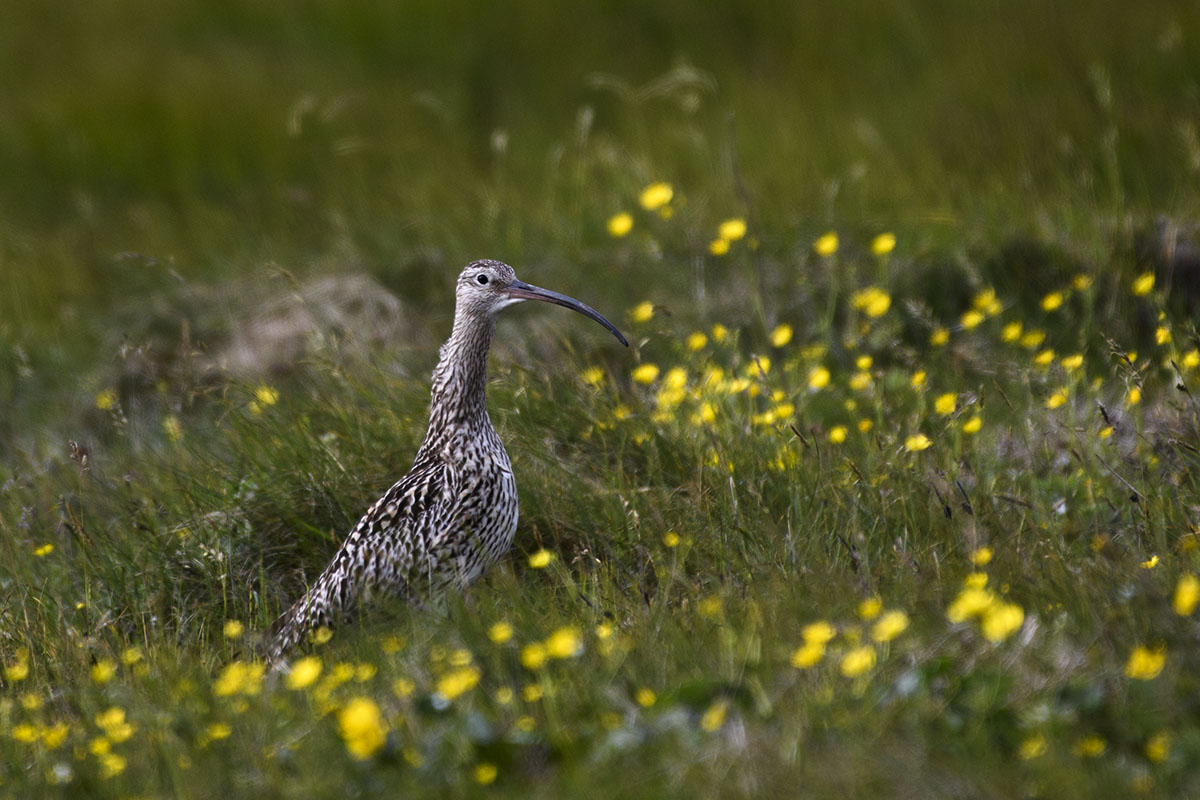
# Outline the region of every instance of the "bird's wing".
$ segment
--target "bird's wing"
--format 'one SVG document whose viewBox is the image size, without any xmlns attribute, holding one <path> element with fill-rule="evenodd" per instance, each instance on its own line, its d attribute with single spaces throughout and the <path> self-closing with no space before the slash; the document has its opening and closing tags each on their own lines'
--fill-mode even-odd
<svg viewBox="0 0 1200 800">
<path fill-rule="evenodd" d="M 282 615 L 277 623 L 272 656 L 274 660 L 301 641 L 309 631 L 333 622 L 351 612 L 365 593 L 376 592 L 411 597 L 410 583 L 418 577 L 436 533 L 457 513 L 458 497 L 454 472 L 439 458 L 419 458 L 410 471 L 371 506 L 350 532 L 328 566 L 304 596 Z"/>
</svg>

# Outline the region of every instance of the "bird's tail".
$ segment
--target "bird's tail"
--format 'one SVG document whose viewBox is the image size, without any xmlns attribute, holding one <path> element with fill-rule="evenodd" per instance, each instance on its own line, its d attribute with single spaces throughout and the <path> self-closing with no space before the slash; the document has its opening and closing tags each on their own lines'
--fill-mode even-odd
<svg viewBox="0 0 1200 800">
<path fill-rule="evenodd" d="M 268 662 L 276 667 L 282 666 L 285 658 L 292 650 L 303 644 L 311 633 L 323 627 L 332 627 L 335 621 L 344 621 L 352 611 L 354 596 L 352 582 L 343 570 L 336 569 L 339 560 L 335 560 L 302 597 L 281 615 L 273 627 L 275 632 L 267 656 Z"/>
</svg>

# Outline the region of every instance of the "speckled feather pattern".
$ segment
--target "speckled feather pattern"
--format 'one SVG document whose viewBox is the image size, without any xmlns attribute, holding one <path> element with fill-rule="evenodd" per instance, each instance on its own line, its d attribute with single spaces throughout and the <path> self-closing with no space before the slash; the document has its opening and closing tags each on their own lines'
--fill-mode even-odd
<svg viewBox="0 0 1200 800">
<path fill-rule="evenodd" d="M 512 543 L 518 520 L 517 489 L 508 455 L 488 416 L 485 399 L 486 363 L 498 311 L 510 302 L 487 297 L 476 281 L 485 273 L 491 285 L 504 286 L 516 279 L 511 268 L 499 262 L 483 261 L 471 264 L 459 277 L 454 327 L 450 338 L 442 347 L 434 374 L 428 431 L 409 472 L 374 503 L 348 535 L 331 562 L 306 593 L 278 620 L 270 658 L 276 663 L 318 626 L 331 626 L 349 617 L 372 597 L 394 596 L 418 603 L 449 588 L 463 588 L 503 556 Z"/>
</svg>

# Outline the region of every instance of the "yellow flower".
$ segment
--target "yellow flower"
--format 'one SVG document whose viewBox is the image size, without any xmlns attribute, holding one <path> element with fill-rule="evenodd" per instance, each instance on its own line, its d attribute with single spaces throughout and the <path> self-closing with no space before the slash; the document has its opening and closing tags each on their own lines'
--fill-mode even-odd
<svg viewBox="0 0 1200 800">
<path fill-rule="evenodd" d="M 837 444 L 843 443 L 846 440 L 848 432 L 847 427 L 843 425 L 839 425 L 830 429 L 828 436 L 830 442 Z"/>
<path fill-rule="evenodd" d="M 749 377 L 754 378 L 761 378 L 766 376 L 769 372 L 771 365 L 771 361 L 769 357 L 760 355 L 753 357 L 752 361 L 747 365 L 746 372 Z"/>
<path fill-rule="evenodd" d="M 1104 426 L 1098 433 L 1098 437 L 1103 440 L 1109 438 L 1113 434 L 1114 430 L 1114 426 Z"/>
<path fill-rule="evenodd" d="M 1047 747 L 1045 737 L 1039 733 L 1030 736 L 1023 740 L 1020 745 L 1018 751 L 1018 756 L 1023 760 L 1031 760 L 1039 757 L 1045 754 Z"/>
<path fill-rule="evenodd" d="M 333 635 L 333 630 L 327 626 L 323 625 L 319 627 L 312 633 L 311 638 L 312 642 L 317 645 L 323 645 L 332 639 Z"/>
<path fill-rule="evenodd" d="M 853 374 L 849 381 L 850 388 L 856 391 L 865 391 L 871 386 L 872 380 L 871 373 L 864 371 L 860 371 Z"/>
<path fill-rule="evenodd" d="M 1139 276 L 1133 281 L 1131 289 L 1133 294 L 1137 296 L 1145 296 L 1152 290 L 1155 284 L 1155 278 L 1153 272 L 1148 272 Z"/>
<path fill-rule="evenodd" d="M 352 700 L 338 712 L 338 725 L 340 734 L 346 745 L 348 752 L 356 759 L 365 760 L 383 748 L 386 742 L 387 730 L 382 714 L 378 706 L 371 699 L 360 697 Z"/>
<path fill-rule="evenodd" d="M 728 240 L 721 238 L 712 240 L 709 244 L 708 249 L 710 253 L 715 256 L 721 256 L 727 254 L 730 248 L 730 243 Z"/>
<path fill-rule="evenodd" d="M 717 323 L 713 325 L 711 333 L 714 341 L 720 343 L 727 337 L 728 329 L 724 325 Z"/>
<path fill-rule="evenodd" d="M 43 743 L 48 749 L 52 750 L 57 748 L 63 744 L 70 732 L 70 726 L 65 723 L 58 723 L 52 726 L 45 727 L 39 732 Z"/>
<path fill-rule="evenodd" d="M 94 401 L 97 408 L 105 411 L 109 411 L 115 408 L 118 400 L 116 392 L 110 388 L 106 388 L 97 393 Z"/>
<path fill-rule="evenodd" d="M 890 307 L 891 297 L 887 292 L 875 286 L 870 286 L 853 293 L 851 300 L 852 304 L 856 309 L 864 311 L 868 316 L 876 318 L 885 314 Z"/>
<path fill-rule="evenodd" d="M 806 625 L 802 630 L 802 637 L 807 644 L 818 644 L 823 645 L 833 639 L 836 634 L 835 630 L 831 624 L 825 621 L 818 621 Z"/>
<path fill-rule="evenodd" d="M 641 706 L 645 708 L 652 706 L 656 703 L 657 697 L 654 691 L 648 688 L 643 687 L 638 690 L 635 696 L 636 702 Z"/>
<path fill-rule="evenodd" d="M 30 723 L 14 725 L 10 733 L 13 739 L 27 744 L 32 743 L 38 740 L 40 735 L 38 728 Z"/>
<path fill-rule="evenodd" d="M 895 638 L 908 627 L 909 621 L 906 613 L 901 610 L 889 610 L 881 615 L 871 630 L 871 638 L 877 642 L 888 642 Z"/>
<path fill-rule="evenodd" d="M 654 312 L 654 304 L 648 301 L 644 301 L 633 308 L 630 312 L 630 317 L 634 323 L 642 323 L 652 319 Z"/>
<path fill-rule="evenodd" d="M 791 326 L 787 324 L 781 324 L 774 329 L 770 335 L 770 342 L 775 347 L 783 347 L 791 341 L 793 334 L 793 330 Z"/>
<path fill-rule="evenodd" d="M 1093 283 L 1093 277 L 1083 273 L 1075 275 L 1072 281 L 1073 288 L 1078 291 L 1084 291 L 1089 288 L 1090 288 Z"/>
<path fill-rule="evenodd" d="M 1162 763 L 1168 758 L 1170 751 L 1172 736 L 1168 731 L 1161 731 L 1153 736 L 1147 741 L 1144 751 L 1147 759 L 1153 763 Z"/>
<path fill-rule="evenodd" d="M 28 675 L 28 661 L 21 657 L 17 662 L 5 666 L 4 673 L 6 679 L 12 682 L 19 682 L 25 679 Z"/>
<path fill-rule="evenodd" d="M 495 623 L 489 628 L 488 635 L 491 641 L 497 644 L 503 644 L 507 642 L 512 638 L 514 631 L 513 626 L 507 622 L 501 621 Z"/>
<path fill-rule="evenodd" d="M 454 700 L 477 685 L 482 675 L 481 671 L 476 666 L 465 666 L 450 671 L 441 677 L 436 684 L 436 692 L 448 700 Z"/>
<path fill-rule="evenodd" d="M 109 752 L 99 756 L 101 771 L 101 775 L 103 779 L 110 779 L 122 773 L 127 765 L 127 761 L 123 756 Z"/>
<path fill-rule="evenodd" d="M 474 779 L 478 784 L 486 786 L 492 784 L 496 779 L 498 775 L 498 769 L 496 765 L 489 762 L 484 762 L 479 764 L 474 768 L 473 775 Z"/>
<path fill-rule="evenodd" d="M 674 548 L 678 546 L 680 542 L 680 537 L 675 531 L 668 531 L 663 535 L 663 540 L 666 547 L 670 548 Z"/>
<path fill-rule="evenodd" d="M 981 629 L 984 635 L 989 641 L 996 642 L 1002 641 L 1020 629 L 1024 619 L 1024 612 L 1022 608 L 1015 604 L 1000 602 L 994 602 L 986 610 L 981 621 Z"/>
<path fill-rule="evenodd" d="M 1079 739 L 1072 748 L 1074 754 L 1081 757 L 1092 758 L 1096 758 L 1102 755 L 1107 749 L 1107 744 L 1104 738 L 1096 735 L 1092 735 Z"/>
<path fill-rule="evenodd" d="M 987 573 L 975 571 L 967 575 L 964 579 L 964 587 L 975 589 L 982 589 L 986 587 L 989 579 Z"/>
<path fill-rule="evenodd" d="M 906 437 L 904 446 L 907 451 L 914 452 L 923 451 L 932 445 L 931 441 L 924 433 L 920 433 Z"/>
<path fill-rule="evenodd" d="M 657 378 L 660 371 L 658 366 L 652 363 L 644 363 L 635 368 L 632 372 L 632 377 L 635 382 L 646 384 L 652 384 Z"/>
<path fill-rule="evenodd" d="M 546 652 L 549 657 L 559 659 L 564 659 L 576 656 L 583 651 L 583 643 L 580 631 L 573 627 L 564 627 L 555 631 L 545 641 Z"/>
<path fill-rule="evenodd" d="M 1012 342 L 1016 341 L 1021 337 L 1023 328 L 1022 323 L 1014 321 L 1009 323 L 1004 326 L 1001 332 L 1001 337 L 1004 342 Z"/>
<path fill-rule="evenodd" d="M 873 421 L 866 418 L 864 418 L 859 420 L 857 427 L 860 432 L 865 433 L 869 432 L 873 426 Z"/>
<path fill-rule="evenodd" d="M 831 374 L 829 370 L 822 366 L 817 366 L 811 370 L 808 379 L 808 384 L 811 389 L 819 390 L 825 387 L 829 384 L 831 378 Z"/>
<path fill-rule="evenodd" d="M 814 641 L 806 641 L 806 643 L 794 651 L 790 659 L 791 665 L 798 669 L 806 669 L 811 667 L 818 663 L 823 657 L 825 653 L 825 646 L 823 643 Z"/>
<path fill-rule="evenodd" d="M 1045 404 L 1048 409 L 1056 409 L 1064 405 L 1067 401 L 1067 390 L 1063 388 L 1055 392 L 1047 399 Z"/>
<path fill-rule="evenodd" d="M 535 670 L 543 666 L 547 658 L 547 654 L 545 645 L 539 642 L 529 644 L 522 648 L 520 657 L 523 666 L 528 669 Z"/>
<path fill-rule="evenodd" d="M 1160 326 L 1156 329 L 1155 338 L 1156 344 L 1163 345 L 1170 343 L 1171 339 L 1171 333 L 1168 327 L 1164 326 Z"/>
<path fill-rule="evenodd" d="M 319 677 L 324 667 L 319 657 L 313 656 L 308 656 L 300 659 L 291 665 L 291 670 L 286 677 L 285 684 L 289 690 L 302 690 L 312 685 Z"/>
<path fill-rule="evenodd" d="M 250 663 L 235 661 L 226 665 L 213 683 L 213 693 L 218 696 L 229 696 L 237 694 L 252 695 L 258 694 L 261 689 L 262 678 L 265 672 L 265 665 L 258 663 Z"/>
<path fill-rule="evenodd" d="M 113 743 L 120 743 L 130 739 L 136 730 L 134 725 L 126 721 L 126 715 L 124 709 L 117 707 L 112 707 L 96 716 L 95 723 L 104 732 L 107 739 Z"/>
<path fill-rule="evenodd" d="M 830 256 L 837 252 L 839 244 L 838 236 L 836 232 L 830 231 L 821 236 L 815 241 L 813 246 L 816 253 L 822 256 Z"/>
<path fill-rule="evenodd" d="M 1159 561 L 1159 556 L 1154 554 L 1151 558 L 1145 561 L 1141 562 L 1141 567 L 1148 570 L 1153 569 L 1158 565 Z"/>
<path fill-rule="evenodd" d="M 1083 362 L 1083 355 L 1079 353 L 1063 357 L 1060 362 L 1066 371 L 1072 371 L 1080 367 Z"/>
<path fill-rule="evenodd" d="M 939 326 L 932 331 L 929 341 L 931 346 L 938 347 L 946 345 L 948 343 L 950 335 L 948 329 Z"/>
<path fill-rule="evenodd" d="M 238 639 L 244 634 L 244 627 L 243 623 L 237 620 L 228 620 L 225 624 L 223 630 L 224 636 L 229 639 Z"/>
<path fill-rule="evenodd" d="M 911 380 L 911 386 L 918 389 L 925 385 L 927 375 L 925 370 L 919 370 L 913 373 Z"/>
<path fill-rule="evenodd" d="M 1166 656 L 1166 647 L 1161 645 L 1151 649 L 1141 646 L 1136 647 L 1131 653 L 1125 667 L 1125 673 L 1128 678 L 1139 680 L 1152 680 L 1160 674 L 1165 664 Z"/>
<path fill-rule="evenodd" d="M 962 590 L 948 608 L 946 614 L 950 622 L 957 624 L 963 622 L 972 617 L 981 616 L 989 610 L 996 602 L 995 596 L 989 591 L 980 587 L 968 586 Z"/>
<path fill-rule="evenodd" d="M 1185 370 L 1193 369 L 1200 365 L 1200 350 L 1193 349 L 1186 352 L 1181 359 L 1181 364 Z"/>
<path fill-rule="evenodd" d="M 260 406 L 270 406 L 276 404 L 280 395 L 277 390 L 267 385 L 263 384 L 255 389 L 255 397 Z"/>
<path fill-rule="evenodd" d="M 939 414 L 944 416 L 952 414 L 955 410 L 957 403 L 957 396 L 953 393 L 947 393 L 937 396 L 934 405 L 935 411 Z"/>
<path fill-rule="evenodd" d="M 1142 396 L 1142 392 L 1140 387 L 1134 386 L 1129 389 L 1126 398 L 1126 404 L 1131 407 L 1140 403 Z"/>
<path fill-rule="evenodd" d="M 1037 354 L 1033 359 L 1034 363 L 1040 366 L 1044 366 L 1049 364 L 1054 360 L 1055 354 L 1053 349 L 1045 349 Z"/>
<path fill-rule="evenodd" d="M 874 647 L 870 645 L 862 645 L 847 652 L 841 659 L 839 669 L 843 676 L 851 678 L 856 677 L 872 669 L 876 663 L 876 653 Z"/>
<path fill-rule="evenodd" d="M 98 685 L 103 685 L 109 682 L 114 676 L 116 672 L 116 666 L 114 662 L 108 659 L 101 659 L 91 667 L 91 679 Z"/>
<path fill-rule="evenodd" d="M 1002 304 L 998 301 L 994 289 L 989 287 L 977 294 L 973 300 L 973 307 L 977 310 L 989 315 L 995 315 L 999 313 L 1003 310 Z"/>
<path fill-rule="evenodd" d="M 973 309 L 967 311 L 961 316 L 960 321 L 964 329 L 970 330 L 977 326 L 984 321 L 985 317 L 983 313 L 977 310 Z"/>
<path fill-rule="evenodd" d="M 231 727 L 227 724 L 222 722 L 214 722 L 207 727 L 206 732 L 209 739 L 214 740 L 221 740 L 227 738 L 231 735 L 232 731 Z"/>
<path fill-rule="evenodd" d="M 609 218 L 607 222 L 607 230 L 610 235 L 617 238 L 623 237 L 631 231 L 634 222 L 632 216 L 626 212 L 620 212 Z"/>
<path fill-rule="evenodd" d="M 1044 296 L 1041 302 L 1042 309 L 1046 311 L 1053 311 L 1057 309 L 1062 305 L 1064 298 L 1062 293 L 1055 291 Z"/>
<path fill-rule="evenodd" d="M 732 218 L 724 221 L 719 225 L 718 234 L 720 238 L 731 242 L 739 240 L 745 236 L 747 230 L 747 226 L 743 218 Z"/>
<path fill-rule="evenodd" d="M 708 337 L 702 332 L 697 331 L 692 333 L 686 338 L 685 343 L 688 349 L 692 351 L 697 351 L 705 347 L 708 341 Z"/>
<path fill-rule="evenodd" d="M 978 415 L 973 415 L 962 424 L 962 431 L 966 434 L 975 434 L 982 428 L 982 418 Z"/>
<path fill-rule="evenodd" d="M 555 559 L 555 553 L 542 548 L 530 555 L 528 561 L 530 567 L 536 569 L 541 569 L 546 567 Z"/>
<path fill-rule="evenodd" d="M 582 381 L 586 384 L 598 388 L 603 384 L 605 376 L 604 370 L 600 367 L 596 366 L 590 366 L 583 371 L 580 376 Z"/>
<path fill-rule="evenodd" d="M 1181 576 L 1174 591 L 1172 606 L 1175 613 L 1180 616 L 1188 616 L 1192 614 L 1200 600 L 1200 580 L 1194 575 L 1189 573 Z"/>
<path fill-rule="evenodd" d="M 54 545 L 51 543 L 46 543 L 34 549 L 33 554 L 37 557 L 43 557 L 50 554 L 54 549 Z"/>
<path fill-rule="evenodd" d="M 707 732 L 713 732 L 720 728 L 725 722 L 727 715 L 728 706 L 726 701 L 722 699 L 715 702 L 705 711 L 701 718 L 700 724 L 702 729 Z"/>
<path fill-rule="evenodd" d="M 896 244 L 896 236 L 891 233 L 883 233 L 878 235 L 872 240 L 871 249 L 874 254 L 878 256 L 885 255 L 891 252 L 894 248 Z"/>
<path fill-rule="evenodd" d="M 873 597 L 862 600 L 858 605 L 857 610 L 858 616 L 864 620 L 869 620 L 878 616 L 882 609 L 882 600 L 878 597 Z"/>
<path fill-rule="evenodd" d="M 991 562 L 994 554 L 992 548 L 984 546 L 976 549 L 970 555 L 970 562 L 976 566 L 985 566 Z"/>
<path fill-rule="evenodd" d="M 644 188 L 639 197 L 640 205 L 647 210 L 657 210 L 670 202 L 674 196 L 673 186 L 666 182 L 659 181 L 650 184 Z"/>
</svg>

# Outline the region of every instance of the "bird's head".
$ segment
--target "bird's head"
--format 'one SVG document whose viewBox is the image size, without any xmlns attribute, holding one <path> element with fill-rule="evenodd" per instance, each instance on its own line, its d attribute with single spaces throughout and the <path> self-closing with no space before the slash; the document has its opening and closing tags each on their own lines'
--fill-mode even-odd
<svg viewBox="0 0 1200 800">
<path fill-rule="evenodd" d="M 628 346 L 627 340 L 611 322 L 590 307 L 565 295 L 528 284 L 518 280 L 512 267 L 496 260 L 477 260 L 468 265 L 459 276 L 456 289 L 456 301 L 460 311 L 492 317 L 505 307 L 526 300 L 538 300 L 555 304 L 571 309 L 591 318 L 605 327 L 623 344 Z"/>
</svg>

